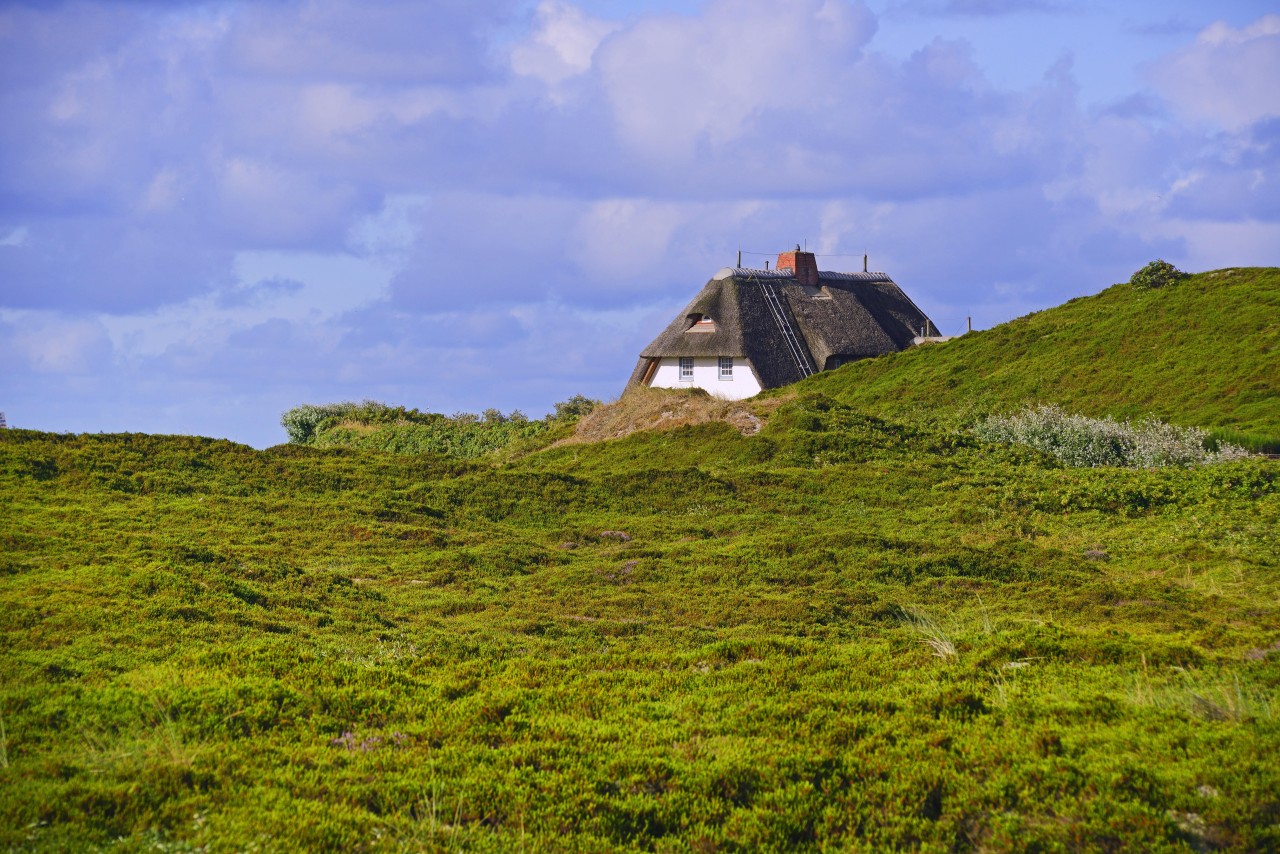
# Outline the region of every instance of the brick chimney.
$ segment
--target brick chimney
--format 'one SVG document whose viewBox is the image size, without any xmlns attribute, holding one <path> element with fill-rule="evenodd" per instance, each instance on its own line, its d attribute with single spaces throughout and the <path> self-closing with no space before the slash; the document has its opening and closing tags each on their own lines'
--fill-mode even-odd
<svg viewBox="0 0 1280 854">
<path fill-rule="evenodd" d="M 779 253 L 777 260 L 777 270 L 790 269 L 799 284 L 817 286 L 819 282 L 819 274 L 815 254 L 801 250 L 798 244 L 795 250 Z"/>
</svg>

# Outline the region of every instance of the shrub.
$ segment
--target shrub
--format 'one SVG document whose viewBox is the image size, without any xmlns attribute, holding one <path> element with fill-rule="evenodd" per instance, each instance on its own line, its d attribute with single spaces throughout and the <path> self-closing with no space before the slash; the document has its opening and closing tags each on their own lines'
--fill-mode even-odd
<svg viewBox="0 0 1280 854">
<path fill-rule="evenodd" d="M 1188 275 L 1179 270 L 1172 264 L 1163 260 L 1154 260 L 1133 274 L 1129 283 L 1135 287 L 1148 289 L 1169 286 Z"/>
<path fill-rule="evenodd" d="M 554 405 L 554 414 L 550 416 L 551 420 L 574 423 L 581 417 L 588 414 L 601 405 L 601 401 L 592 399 L 580 394 L 578 394 Z"/>
<path fill-rule="evenodd" d="M 482 413 L 456 412 L 449 416 L 366 400 L 362 403 L 346 402 L 318 405 L 304 404 L 284 412 L 280 418 L 290 443 L 323 447 L 365 447 L 401 454 L 435 453 L 463 459 L 475 458 L 540 437 L 557 425 L 570 424 L 599 405 L 599 401 L 577 395 L 555 405 L 555 412 L 544 419 L 532 420 L 517 408 L 506 414 L 495 408 L 486 409 Z"/>
<path fill-rule="evenodd" d="M 319 405 L 304 404 L 283 412 L 281 420 L 291 444 L 314 444 L 320 431 L 346 421 L 372 425 L 413 423 L 418 424 L 431 423 L 442 416 L 400 406 L 393 407 L 381 402 L 367 399 L 361 403 L 343 402 Z"/>
<path fill-rule="evenodd" d="M 358 404 L 351 402 L 319 405 L 304 404 L 293 408 L 282 413 L 281 422 L 287 433 L 289 442 L 293 444 L 310 444 L 314 439 L 317 428 L 325 421 L 332 418 L 338 418 L 353 412 L 358 408 Z"/>
<path fill-rule="evenodd" d="M 1243 449 L 1226 443 L 1219 443 L 1214 447 L 1206 432 L 1197 428 L 1180 427 L 1152 419 L 1132 422 L 1070 414 L 1053 405 L 1039 405 L 1010 415 L 992 416 L 974 427 L 973 432 L 983 441 L 1022 444 L 1046 452 L 1072 467 L 1093 467 L 1108 466 L 1142 468 L 1169 466 L 1189 467 L 1237 459 L 1248 455 Z"/>
</svg>

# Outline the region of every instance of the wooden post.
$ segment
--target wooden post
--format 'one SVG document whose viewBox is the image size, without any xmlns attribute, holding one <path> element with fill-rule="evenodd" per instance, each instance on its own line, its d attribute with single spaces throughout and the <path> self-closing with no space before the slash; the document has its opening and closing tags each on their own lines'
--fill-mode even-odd
<svg viewBox="0 0 1280 854">
<path fill-rule="evenodd" d="M 649 386 L 652 380 L 660 361 L 658 358 L 651 358 L 646 368 L 641 384 L 645 386 Z"/>
</svg>

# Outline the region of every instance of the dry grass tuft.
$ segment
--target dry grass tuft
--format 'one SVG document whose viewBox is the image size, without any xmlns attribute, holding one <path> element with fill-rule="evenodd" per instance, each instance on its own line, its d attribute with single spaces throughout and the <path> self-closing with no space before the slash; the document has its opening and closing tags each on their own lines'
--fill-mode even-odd
<svg viewBox="0 0 1280 854">
<path fill-rule="evenodd" d="M 768 416 L 789 398 L 782 396 L 753 401 L 731 401 L 715 398 L 702 389 L 671 389 L 635 388 L 627 391 L 617 401 L 598 407 L 578 421 L 573 436 L 558 441 L 555 445 L 596 442 L 624 437 L 634 432 L 646 430 L 669 430 L 684 426 L 720 421 L 727 423 L 745 437 L 759 432 Z"/>
<path fill-rule="evenodd" d="M 942 628 L 929 616 L 923 610 L 907 607 L 901 607 L 899 617 L 901 622 L 913 629 L 920 635 L 919 641 L 930 648 L 934 656 L 946 660 L 956 658 L 958 654 L 954 643 Z"/>
</svg>

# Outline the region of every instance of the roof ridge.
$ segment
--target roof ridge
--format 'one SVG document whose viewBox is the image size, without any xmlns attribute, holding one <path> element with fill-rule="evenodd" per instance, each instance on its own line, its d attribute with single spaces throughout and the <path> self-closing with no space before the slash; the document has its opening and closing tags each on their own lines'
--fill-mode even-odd
<svg viewBox="0 0 1280 854">
<path fill-rule="evenodd" d="M 713 280 L 722 280 L 730 278 L 781 279 L 789 279 L 794 278 L 794 272 L 787 267 L 782 270 L 772 269 L 768 270 L 738 267 L 723 267 L 713 276 Z M 882 272 L 851 272 L 819 271 L 819 278 L 836 281 L 888 282 L 892 281 L 888 275 Z"/>
<path fill-rule="evenodd" d="M 819 278 L 824 279 L 854 281 L 888 282 L 893 280 L 886 273 L 880 272 L 849 272 L 819 271 Z"/>
<path fill-rule="evenodd" d="M 793 277 L 793 273 L 789 271 L 782 271 L 774 269 L 768 270 L 738 267 L 724 267 L 717 272 L 712 280 L 720 280 L 730 278 L 784 279 Z"/>
</svg>

